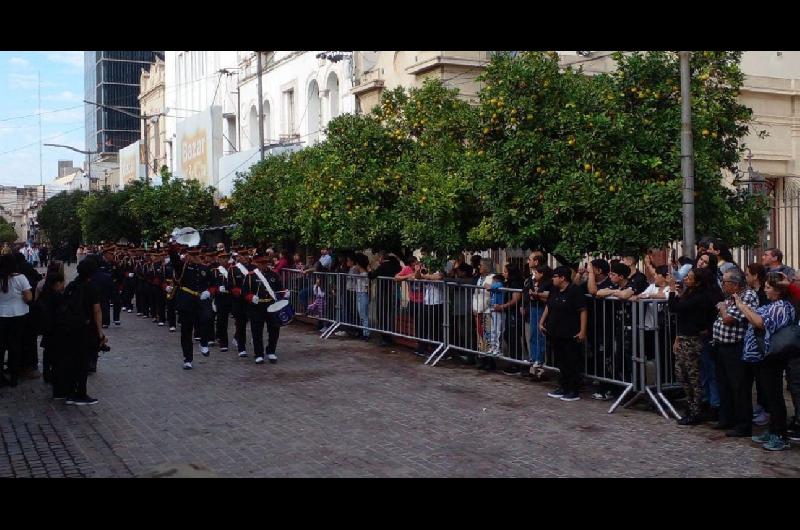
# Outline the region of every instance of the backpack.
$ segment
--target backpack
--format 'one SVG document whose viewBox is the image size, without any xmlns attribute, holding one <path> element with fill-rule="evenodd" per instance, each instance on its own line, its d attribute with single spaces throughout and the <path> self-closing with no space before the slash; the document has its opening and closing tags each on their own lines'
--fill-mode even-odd
<svg viewBox="0 0 800 530">
<path fill-rule="evenodd" d="M 70 283 L 66 288 L 64 292 L 64 303 L 56 324 L 59 329 L 65 329 L 74 333 L 82 330 L 86 328 L 91 321 L 86 315 L 85 298 L 86 300 L 86 283 L 75 280 Z"/>
</svg>

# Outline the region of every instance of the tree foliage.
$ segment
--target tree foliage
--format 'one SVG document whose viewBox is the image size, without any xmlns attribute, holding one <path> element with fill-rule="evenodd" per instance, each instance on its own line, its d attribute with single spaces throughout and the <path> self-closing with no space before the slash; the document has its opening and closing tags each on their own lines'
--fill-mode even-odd
<svg viewBox="0 0 800 530">
<path fill-rule="evenodd" d="M 438 256 L 461 249 L 494 246 L 541 247 L 571 262 L 586 252 L 644 251 L 682 237 L 681 205 L 679 60 L 675 52 L 615 53 L 616 69 L 610 73 L 590 76 L 571 68 L 561 69 L 556 53 L 496 54 L 480 78 L 484 84 L 477 107 L 470 106 L 439 81 L 427 81 L 421 88 L 387 90 L 370 116 L 341 115 L 330 122 L 323 142 L 294 154 L 269 158 L 238 179 L 230 205 L 242 238 L 280 240 L 342 248 L 426 248 Z M 764 221 L 765 201 L 725 186 L 721 172 L 736 169 L 752 112 L 737 100 L 743 79 L 739 66 L 741 52 L 694 52 L 691 61 L 697 232 L 717 235 L 733 246 L 753 243 Z"/>
<path fill-rule="evenodd" d="M 51 243 L 56 244 L 64 242 L 76 248 L 81 242 L 81 225 L 78 213 L 78 207 L 83 198 L 87 196 L 88 192 L 80 190 L 69 192 L 64 191 L 48 199 L 37 216 L 40 228 L 44 231 Z"/>
<path fill-rule="evenodd" d="M 14 243 L 17 239 L 17 234 L 14 227 L 3 217 L 0 216 L 0 243 Z"/>
<path fill-rule="evenodd" d="M 141 237 L 141 229 L 137 219 L 129 209 L 128 202 L 132 199 L 135 188 L 129 187 L 117 192 L 113 192 L 107 189 L 99 192 L 87 194 L 79 204 L 77 211 L 80 221 L 84 243 L 98 243 L 102 241 L 115 242 L 123 238 L 132 241 L 138 241 Z"/>
</svg>

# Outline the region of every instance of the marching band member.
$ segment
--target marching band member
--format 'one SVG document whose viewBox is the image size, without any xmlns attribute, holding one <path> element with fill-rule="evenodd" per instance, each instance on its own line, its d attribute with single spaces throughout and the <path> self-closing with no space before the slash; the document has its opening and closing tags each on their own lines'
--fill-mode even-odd
<svg viewBox="0 0 800 530">
<path fill-rule="evenodd" d="M 274 323 L 268 312 L 268 307 L 277 301 L 278 293 L 284 291 L 279 277 L 273 271 L 268 269 L 269 258 L 259 256 L 253 260 L 255 265 L 248 276 L 243 289 L 247 317 L 250 322 L 254 348 L 255 360 L 256 364 L 263 364 L 264 358 L 263 329 L 266 323 L 268 335 L 268 342 L 266 352 L 267 358 L 271 364 L 277 363 L 277 355 L 276 351 L 280 330 L 280 326 Z"/>
<path fill-rule="evenodd" d="M 170 250 L 170 259 L 175 268 L 175 272 L 179 279 L 179 287 L 176 294 L 176 308 L 180 315 L 181 325 L 181 343 L 184 362 L 183 368 L 190 371 L 193 367 L 193 334 L 195 327 L 203 330 L 208 325 L 205 321 L 207 315 L 201 304 L 212 297 L 211 289 L 217 290 L 210 285 L 210 278 L 206 268 L 201 265 L 198 250 L 188 250 L 185 259 L 181 259 L 177 252 L 177 248 L 173 246 Z M 201 332 L 200 343 L 202 355 L 207 357 L 209 353 L 207 336 Z"/>
</svg>

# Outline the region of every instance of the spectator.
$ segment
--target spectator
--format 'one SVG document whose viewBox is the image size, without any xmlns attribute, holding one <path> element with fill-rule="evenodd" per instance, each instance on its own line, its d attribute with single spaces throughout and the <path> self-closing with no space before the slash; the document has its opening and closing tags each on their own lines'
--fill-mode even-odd
<svg viewBox="0 0 800 530">
<path fill-rule="evenodd" d="M 66 326 L 67 321 L 65 313 L 69 311 L 63 295 L 65 280 L 63 273 L 58 272 L 57 268 L 51 268 L 44 280 L 41 295 L 37 297 L 37 303 L 39 307 L 40 327 L 43 337 L 41 343 L 43 350 L 43 365 L 44 381 L 52 383 L 52 398 L 58 400 L 67 398 L 68 389 L 66 385 L 66 379 L 67 367 L 65 362 L 67 358 L 66 353 L 70 331 Z"/>
<path fill-rule="evenodd" d="M 704 334 L 701 338 L 702 345 L 701 354 L 701 385 L 703 389 L 703 402 L 711 408 L 710 412 L 713 420 L 718 411 L 720 403 L 715 371 L 715 364 L 711 357 L 711 349 L 710 334 Z M 709 270 L 712 276 L 715 280 L 710 288 L 710 294 L 714 299 L 715 304 L 724 299 L 724 296 L 717 280 L 718 276 L 718 257 L 711 250 L 699 256 L 697 260 L 697 267 L 701 269 Z M 709 240 L 709 248 L 713 247 L 713 240 Z"/>
<path fill-rule="evenodd" d="M 415 256 L 411 256 L 406 260 L 406 264 L 400 272 L 394 276 L 397 282 L 409 281 L 408 288 L 408 312 L 412 320 L 416 336 L 419 338 L 424 337 L 426 328 L 423 309 L 424 285 L 420 280 L 421 276 L 422 265 Z M 423 340 L 418 340 L 415 354 L 419 356 L 424 356 L 427 349 L 426 345 Z"/>
<path fill-rule="evenodd" d="M 783 263 L 783 254 L 781 250 L 777 248 L 771 248 L 764 251 L 762 255 L 762 263 L 765 267 L 768 273 L 771 272 L 780 272 L 786 275 L 790 280 L 794 280 L 795 276 L 795 270 Z"/>
<path fill-rule="evenodd" d="M 40 249 L 40 254 L 41 266 L 45 268 L 49 267 L 48 266 L 50 257 L 49 256 L 49 248 L 45 245 L 43 245 Z"/>
<path fill-rule="evenodd" d="M 681 425 L 694 425 L 702 422 L 700 407 L 701 392 L 700 373 L 700 357 L 703 344 L 702 335 L 708 332 L 708 319 L 716 302 L 710 295 L 714 278 L 708 269 L 695 268 L 687 274 L 682 287 L 678 288 L 674 278 L 669 279 L 669 308 L 677 317 L 677 336 L 674 343 L 676 377 L 683 387 L 687 397 L 688 413 L 677 422 Z"/>
<path fill-rule="evenodd" d="M 784 327 L 795 324 L 796 316 L 795 309 L 788 299 L 789 294 L 788 287 L 782 283 L 784 277 L 779 274 L 769 273 L 766 280 L 765 290 L 770 303 L 754 310 L 744 302 L 743 297 L 734 294 L 737 308 L 742 312 L 749 322 L 744 342 L 743 360 L 747 363 L 757 363 L 757 376 L 763 387 L 770 414 L 769 432 L 752 438 L 754 442 L 761 443 L 764 449 L 772 451 L 784 450 L 789 447 L 787 437 L 786 407 L 783 394 L 783 373 L 787 366 L 787 360 L 779 356 L 770 356 L 772 336 Z"/>
<path fill-rule="evenodd" d="M 685 277 L 688 273 L 693 267 L 693 260 L 686 256 L 682 256 L 678 259 L 677 266 L 672 273 L 678 283 L 682 282 Z"/>
<path fill-rule="evenodd" d="M 65 275 L 64 270 L 64 263 L 59 261 L 55 260 L 48 264 L 48 265 L 45 277 L 38 282 L 36 286 L 34 294 L 34 298 L 38 300 L 39 296 L 43 289 L 46 281 L 46 276 L 53 274 L 60 274 L 63 276 Z"/>
<path fill-rule="evenodd" d="M 25 276 L 17 272 L 17 259 L 11 255 L 2 255 L 0 259 L 0 383 L 16 386 L 21 369 L 27 369 L 22 373 L 28 377 L 30 373 L 30 367 L 23 364 L 21 359 L 23 335 L 27 329 L 25 320 L 29 312 L 29 304 L 33 298 L 30 284 Z M 6 381 L 2 376 L 3 358 L 8 351 L 7 361 L 10 380 Z"/>
<path fill-rule="evenodd" d="M 480 265 L 476 282 L 476 288 L 473 293 L 472 308 L 476 321 L 477 349 L 482 352 L 488 352 L 490 348 L 490 340 L 492 332 L 492 314 L 490 300 L 490 293 L 486 287 L 491 287 L 494 277 L 494 263 L 489 259 L 483 257 L 480 261 Z M 492 371 L 496 369 L 496 364 L 494 359 L 485 355 L 479 355 L 478 368 L 483 370 Z"/>
<path fill-rule="evenodd" d="M 344 255 L 344 264 L 336 271 L 341 274 L 345 274 L 345 290 L 341 309 L 344 322 L 351 324 L 357 324 L 359 319 L 355 286 L 355 277 L 358 273 L 358 268 L 355 262 L 354 256 L 348 253 Z M 342 326 L 341 330 L 336 332 L 335 335 L 340 337 L 347 336 L 354 338 L 361 336 L 361 330 L 350 326 Z"/>
<path fill-rule="evenodd" d="M 622 256 L 621 262 L 629 267 L 631 271 L 629 277 L 628 277 L 631 287 L 635 294 L 639 294 L 647 288 L 648 284 L 646 276 L 642 272 L 638 271 L 637 265 L 639 260 L 638 256 L 631 253 L 629 253 Z"/>
<path fill-rule="evenodd" d="M 757 295 L 759 303 L 760 307 L 769 303 L 765 291 L 766 270 L 764 266 L 758 263 L 752 263 L 747 266 L 746 278 L 749 288 L 755 291 Z"/>
<path fill-rule="evenodd" d="M 475 254 L 471 256 L 470 260 L 473 271 L 473 275 L 475 279 L 479 278 L 480 274 L 480 266 L 482 258 L 479 254 Z"/>
<path fill-rule="evenodd" d="M 443 285 L 440 281 L 444 279 L 444 275 L 441 270 L 429 270 L 424 266 L 416 271 L 415 278 L 419 280 L 425 280 L 423 288 L 423 315 L 425 326 L 425 331 L 424 335 L 430 342 L 426 343 L 426 354 L 433 353 L 435 344 L 442 343 L 442 323 L 444 307 Z"/>
<path fill-rule="evenodd" d="M 755 292 L 748 287 L 744 276 L 738 268 L 730 268 L 723 274 L 723 290 L 728 297 L 717 305 L 718 314 L 713 326 L 713 348 L 716 365 L 716 373 L 720 399 L 719 422 L 714 428 L 727 431 L 727 437 L 749 437 L 752 433 L 752 387 L 755 373 L 749 365 L 742 360 L 743 343 L 748 325 L 747 320 L 737 306 L 734 295 L 740 298 L 741 302 L 755 312 L 758 307 L 758 298 Z"/>
<path fill-rule="evenodd" d="M 610 267 L 609 278 L 611 285 L 602 289 L 598 289 L 595 295 L 598 298 L 614 297 L 621 299 L 628 299 L 643 292 L 647 287 L 647 282 L 643 285 L 638 277 L 635 285 L 631 279 L 633 275 L 629 266 L 623 263 L 617 263 Z"/>
<path fill-rule="evenodd" d="M 654 267 L 654 282 L 650 284 L 644 292 L 632 298 L 632 300 L 653 299 L 667 299 L 670 291 L 669 283 L 668 279 L 669 275 L 669 268 L 665 265 Z M 658 314 L 663 308 L 663 304 L 647 304 L 645 311 L 645 330 L 654 330 L 657 328 Z"/>
<path fill-rule="evenodd" d="M 87 381 L 90 359 L 107 340 L 101 329 L 102 321 L 100 303 L 100 295 L 97 288 L 91 284 L 91 278 L 98 268 L 95 260 L 84 260 L 78 266 L 78 277 L 65 288 L 65 296 L 69 309 L 65 317 L 75 321 L 66 327 L 71 330 L 67 354 L 67 376 L 66 386 L 68 393 L 66 405 L 94 405 L 98 400 L 89 396 L 87 392 Z"/>
<path fill-rule="evenodd" d="M 501 341 L 505 320 L 505 315 L 502 308 L 504 293 L 501 289 L 505 288 L 504 278 L 500 275 L 495 275 L 490 283 L 484 287 L 490 291 L 490 299 L 489 303 L 490 307 L 491 324 L 488 336 L 489 355 L 498 356 L 502 355 L 501 348 Z"/>
<path fill-rule="evenodd" d="M 354 258 L 355 266 L 354 274 L 358 276 L 354 281 L 354 288 L 356 295 L 356 302 L 360 324 L 362 328 L 360 340 L 369 341 L 370 337 L 369 322 L 369 284 L 368 273 L 369 261 L 365 254 L 357 253 Z"/>
<path fill-rule="evenodd" d="M 800 441 L 800 356 L 795 351 L 794 355 L 789 355 L 789 359 L 786 371 L 787 379 L 787 386 L 792 398 L 794 413 L 787 427 L 787 438 L 791 441 L 797 442 Z M 799 303 L 800 305 L 800 284 L 796 281 L 791 283 L 787 277 L 783 274 L 783 279 L 780 284 L 786 286 L 790 298 L 795 305 L 796 311 Z"/>
<path fill-rule="evenodd" d="M 37 325 L 33 313 L 29 312 L 21 320 L 24 325 L 22 331 L 20 356 L 18 360 L 19 366 L 23 371 L 26 378 L 38 378 L 41 374 L 38 369 Z M 43 276 L 30 264 L 26 261 L 22 255 L 18 254 L 15 257 L 17 264 L 17 272 L 25 276 L 31 288 L 37 285 Z"/>
<path fill-rule="evenodd" d="M 598 290 L 612 288 L 613 283 L 609 277 L 610 269 L 609 263 L 603 259 L 594 259 L 590 261 L 590 266 L 588 269 L 588 277 L 585 286 L 585 293 L 587 294 L 596 295 Z"/>
<path fill-rule="evenodd" d="M 534 377 L 541 377 L 545 360 L 546 342 L 545 336 L 539 329 L 538 325 L 545 308 L 549 294 L 552 289 L 552 270 L 548 265 L 540 264 L 533 269 L 532 277 L 526 280 L 523 286 L 528 302 L 525 307 L 529 321 L 528 332 L 529 355 L 531 363 L 530 372 Z"/>
<path fill-rule="evenodd" d="M 717 275 L 718 267 L 718 260 L 716 255 L 706 252 L 698 255 L 696 262 L 696 268 L 708 268 L 711 272 L 714 277 L 718 276 Z"/>
<path fill-rule="evenodd" d="M 451 318 L 449 324 L 450 344 L 456 348 L 470 350 L 476 350 L 476 339 L 473 327 L 470 323 L 471 309 L 471 290 L 463 286 L 475 284 L 472 266 L 463 262 L 454 269 L 455 277 L 449 281 L 451 291 Z M 476 363 L 474 354 L 466 353 L 460 357 L 461 361 L 472 366 Z"/>
<path fill-rule="evenodd" d="M 302 271 L 305 269 L 305 265 L 303 263 L 300 253 L 295 253 L 293 256 L 293 263 L 292 267 L 297 270 Z"/>
<path fill-rule="evenodd" d="M 320 253 L 321 255 L 319 259 L 319 263 L 324 270 L 325 271 L 330 271 L 332 267 L 332 256 L 331 256 L 328 248 L 321 248 Z"/>
<path fill-rule="evenodd" d="M 383 279 L 378 281 L 376 288 L 376 299 L 384 306 L 378 308 L 378 321 L 379 329 L 388 330 L 395 329 L 396 307 L 397 296 L 394 283 L 387 280 Z M 368 274 L 370 280 L 381 278 L 394 278 L 402 269 L 399 260 L 394 256 L 382 251 L 377 254 L 376 260 Z M 393 336 L 389 333 L 381 333 L 381 340 L 379 344 L 382 346 L 389 346 L 394 343 Z"/>
<path fill-rule="evenodd" d="M 504 292 L 504 298 L 501 304 L 492 310 L 505 312 L 505 339 L 508 349 L 506 356 L 521 361 L 529 355 L 525 352 L 523 305 L 522 301 L 524 280 L 520 268 L 514 263 L 507 263 L 504 269 L 504 287 L 509 290 Z M 515 375 L 521 372 L 517 363 L 508 363 L 503 372 L 508 375 Z"/>
<path fill-rule="evenodd" d="M 288 261 L 286 251 L 279 251 L 279 258 L 274 268 L 274 272 L 279 275 L 283 269 L 288 267 Z"/>
<path fill-rule="evenodd" d="M 552 350 L 560 371 L 560 387 L 548 394 L 548 396 L 566 401 L 579 401 L 580 373 L 580 344 L 586 340 L 588 323 L 585 297 L 579 288 L 571 283 L 572 271 L 568 267 L 560 266 L 553 273 L 553 289 L 549 294 L 546 307 L 539 323 L 539 330 L 545 334 L 551 342 Z"/>
<path fill-rule="evenodd" d="M 717 277 L 721 287 L 724 273 L 732 269 L 738 269 L 739 267 L 733 261 L 732 255 L 727 245 L 718 241 L 714 241 L 710 248 L 710 252 L 715 253 L 718 261 L 717 266 L 718 268 Z"/>
</svg>

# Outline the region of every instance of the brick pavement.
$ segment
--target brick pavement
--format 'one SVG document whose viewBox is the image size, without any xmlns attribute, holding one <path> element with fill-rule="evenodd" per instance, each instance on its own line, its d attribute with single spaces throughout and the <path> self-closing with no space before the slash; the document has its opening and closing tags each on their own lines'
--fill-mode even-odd
<svg viewBox="0 0 800 530">
<path fill-rule="evenodd" d="M 128 477 L 139 476 L 308 477 L 642 477 L 800 476 L 800 448 L 770 454 L 747 441 L 728 439 L 706 426 L 681 428 L 653 413 L 635 409 L 606 414 L 608 403 L 585 400 L 568 404 L 545 396 L 551 385 L 456 366 L 426 367 L 406 349 L 389 350 L 336 337 L 322 342 L 310 326 L 295 324 L 282 330 L 278 365 L 254 365 L 253 358 L 239 359 L 234 352 L 221 353 L 214 347 L 209 359 L 196 354 L 194 371 L 182 371 L 179 336 L 126 312 L 122 327 L 108 330 L 112 351 L 101 357 L 97 374 L 90 375 L 89 390 L 101 403 L 90 407 L 71 407 L 50 400 L 42 380 L 24 381 L 15 389 L 0 388 L 1 477 L 22 476 Z"/>
</svg>

